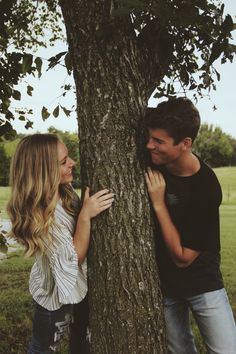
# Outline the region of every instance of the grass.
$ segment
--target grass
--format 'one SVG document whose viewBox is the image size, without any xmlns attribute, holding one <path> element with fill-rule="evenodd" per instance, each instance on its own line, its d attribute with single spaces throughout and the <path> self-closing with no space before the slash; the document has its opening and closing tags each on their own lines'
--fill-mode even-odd
<svg viewBox="0 0 236 354">
<path fill-rule="evenodd" d="M 222 189 L 223 193 L 223 200 L 222 205 L 227 204 L 236 205 L 236 167 L 222 167 L 214 169 L 214 170 L 221 184 Z"/>
<path fill-rule="evenodd" d="M 8 258 L 0 263 L 0 335 L 1 341 L 0 350 L 0 354 L 25 354 L 31 331 L 32 312 L 33 313 L 31 297 L 28 290 L 28 279 L 29 273 L 33 260 L 24 258 L 21 251 L 10 253 Z M 222 271 L 224 278 L 225 284 L 234 314 L 236 318 L 236 259 L 235 255 L 236 243 L 236 224 L 235 220 L 236 210 L 236 167 L 230 167 L 226 168 L 217 168 L 215 171 L 221 183 L 223 192 L 223 201 L 220 212 L 221 216 Z M 1 216 L 6 217 L 5 208 L 9 195 L 9 187 L 0 187 L 0 202 Z M 194 333 L 197 341 L 198 350 L 200 354 L 206 353 L 198 330 L 193 320 Z M 68 354 L 68 348 L 65 341 L 58 352 L 61 354 Z"/>
<path fill-rule="evenodd" d="M 22 354 L 26 352 L 25 348 L 31 332 L 32 306 L 32 301 L 28 289 L 28 281 L 29 271 L 32 265 L 32 260 L 22 259 L 21 251 L 16 253 L 11 253 L 9 257 L 6 261 L 1 262 L 0 267 L 1 290 L 0 297 L 0 337 L 5 339 L 1 341 L 0 353 L 9 353 Z"/>
<path fill-rule="evenodd" d="M 30 339 L 31 333 L 33 310 L 32 298 L 28 290 L 28 283 L 29 273 L 33 263 L 33 258 L 24 258 L 22 250 L 10 253 L 8 258 L 0 263 L 0 277 L 1 281 L 0 286 L 0 336 L 1 340 L 0 351 L 1 354 L 25 354 Z M 63 354 L 68 354 L 67 344 L 65 340 L 61 345 L 58 353 Z"/>
<path fill-rule="evenodd" d="M 7 202 L 9 198 L 10 192 L 10 187 L 4 187 L 0 186 L 0 218 L 4 218 L 3 219 L 7 218 L 6 208 Z"/>
</svg>

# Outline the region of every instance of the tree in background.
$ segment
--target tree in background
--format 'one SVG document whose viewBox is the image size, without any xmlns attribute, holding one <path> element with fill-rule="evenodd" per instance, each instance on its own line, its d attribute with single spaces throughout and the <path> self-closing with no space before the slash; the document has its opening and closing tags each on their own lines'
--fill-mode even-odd
<svg viewBox="0 0 236 354">
<path fill-rule="evenodd" d="M 195 90 L 196 95 L 201 95 L 203 89 L 215 88 L 214 77 L 219 78 L 219 74 L 212 65 L 219 56 L 223 62 L 232 59 L 235 48 L 229 44 L 230 33 L 233 29 L 232 17 L 223 15 L 224 8 L 217 1 L 205 0 L 147 0 L 103 0 L 90 3 L 86 0 L 59 0 L 65 22 L 70 56 L 60 53 L 51 60 L 51 66 L 55 65 L 61 58 L 65 56 L 67 69 L 73 68 L 77 96 L 80 145 L 82 186 L 89 185 L 93 191 L 106 187 L 110 188 L 116 195 L 116 201 L 112 210 L 98 218 L 92 228 L 93 233 L 89 257 L 89 299 L 91 312 L 90 319 L 92 352 L 97 354 L 116 353 L 166 353 L 162 305 L 162 301 L 155 259 L 154 231 L 150 209 L 144 183 L 143 172 L 145 167 L 143 117 L 149 96 L 157 87 L 157 97 L 175 95 L 174 80 L 178 81 L 181 87 Z M 7 41 L 3 43 L 4 52 L 3 59 L 12 73 L 14 80 L 8 80 L 7 69 L 2 83 L 9 86 L 0 110 L 5 116 L 5 132 L 10 133 L 10 120 L 14 118 L 10 108 L 11 98 L 19 99 L 20 95 L 13 88 L 18 79 L 28 73 L 41 73 L 41 61 L 28 53 L 30 39 L 34 39 L 34 28 L 32 3 L 28 1 L 2 1 L 0 5 L 7 7 L 5 13 L 12 20 L 7 22 L 4 15 L 1 19 L 8 42 L 14 32 L 22 34 L 26 31 L 28 41 L 24 47 L 23 35 L 21 45 L 26 52 L 12 55 L 7 50 Z M 47 11 L 57 13 L 56 1 L 49 0 L 42 15 L 47 18 Z M 49 115 L 44 106 L 42 112 L 44 119 Z M 58 108 L 53 115 L 58 116 Z M 32 94 L 32 87 L 27 90 Z M 18 37 L 14 36 L 15 43 Z"/>
<path fill-rule="evenodd" d="M 236 139 L 232 138 L 234 137 L 229 136 L 231 146 L 233 149 L 233 154 L 231 160 L 231 164 L 232 166 L 236 166 Z"/>
<path fill-rule="evenodd" d="M 223 132 L 220 127 L 215 127 L 215 128 L 211 125 L 203 124 L 200 129 L 199 135 L 194 143 L 194 151 L 205 161 L 212 167 L 216 167 L 227 166 L 233 165 L 233 159 L 235 154 L 235 150 L 233 147 L 232 142 L 235 140 Z"/>
<path fill-rule="evenodd" d="M 0 162 L 1 166 L 0 173 L 0 186 L 7 186 L 9 183 L 9 175 L 10 159 L 7 155 L 5 149 L 4 150 L 4 146 L 1 142 L 0 147 Z"/>
</svg>

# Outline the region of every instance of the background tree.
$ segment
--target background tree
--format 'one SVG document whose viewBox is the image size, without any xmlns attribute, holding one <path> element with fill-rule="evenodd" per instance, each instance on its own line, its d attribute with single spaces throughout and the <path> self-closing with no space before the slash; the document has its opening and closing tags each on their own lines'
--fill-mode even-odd
<svg viewBox="0 0 236 354">
<path fill-rule="evenodd" d="M 219 74 L 212 64 L 220 55 L 222 62 L 232 59 L 235 48 L 229 44 L 230 32 L 234 29 L 231 16 L 223 16 L 224 6 L 219 5 L 218 1 L 196 0 L 187 1 L 171 0 L 134 1 L 112 0 L 95 1 L 91 4 L 84 0 L 59 0 L 66 26 L 70 57 L 68 67 L 72 63 L 77 95 L 81 156 L 81 166 L 82 186 L 90 185 L 93 191 L 107 186 L 116 193 L 116 201 L 113 209 L 99 217 L 93 225 L 93 233 L 89 257 L 89 291 L 91 315 L 90 319 L 92 346 L 92 351 L 97 354 L 112 353 L 162 353 L 166 351 L 163 327 L 162 302 L 155 260 L 155 249 L 151 214 L 143 177 L 143 170 L 145 166 L 143 122 L 143 117 L 148 98 L 156 87 L 158 96 L 175 95 L 174 80 L 178 81 L 182 87 L 193 89 L 201 96 L 203 89 L 214 88 L 214 77 L 219 78 Z M 38 71 L 36 63 L 27 65 L 28 70 Z M 55 5 L 56 1 L 48 1 L 49 7 Z M 23 66 L 23 58 L 20 58 L 18 67 Z M 9 116 L 5 115 L 6 123 L 9 128 Z M 43 109 L 43 115 L 47 117 L 47 111 Z M 7 100 L 5 108 L 10 107 Z"/>
<path fill-rule="evenodd" d="M 18 83 L 22 82 L 22 78 L 26 81 L 25 89 L 30 97 L 33 92 L 33 87 L 27 83 L 27 79 L 29 75 L 36 75 L 40 78 L 42 71 L 43 59 L 39 57 L 35 54 L 35 50 L 39 47 L 45 47 L 55 44 L 56 41 L 63 38 L 60 28 L 62 23 L 61 20 L 61 14 L 58 10 L 57 1 L 51 0 L 44 1 L 16 0 L 2 0 L 0 3 L 0 11 L 1 15 L 0 22 L 0 136 L 4 135 L 8 139 L 16 133 L 12 127 L 11 120 L 18 119 L 25 122 L 25 126 L 28 130 L 32 125 L 31 117 L 34 112 L 29 108 L 25 108 L 23 104 L 21 108 L 15 108 L 14 103 L 21 100 L 21 93 L 17 87 Z M 49 63 L 53 68 L 53 64 L 59 60 L 62 56 L 61 54 L 59 58 L 53 59 Z M 45 107 L 42 111 L 44 117 L 48 114 Z"/>
<path fill-rule="evenodd" d="M 233 165 L 233 161 L 235 150 L 232 143 L 234 139 L 229 136 L 222 131 L 219 127 L 214 128 L 213 125 L 203 124 L 200 129 L 199 135 L 194 143 L 194 149 L 199 156 L 204 160 L 212 167 L 216 167 Z"/>
<path fill-rule="evenodd" d="M 7 155 L 3 144 L 0 144 L 0 161 L 1 165 L 0 174 L 0 186 L 7 186 L 9 182 L 9 173 L 10 159 Z"/>
<path fill-rule="evenodd" d="M 233 153 L 231 159 L 231 164 L 232 166 L 236 166 L 236 139 L 232 138 L 234 137 L 229 136 L 230 143 L 232 148 L 233 148 Z"/>
</svg>

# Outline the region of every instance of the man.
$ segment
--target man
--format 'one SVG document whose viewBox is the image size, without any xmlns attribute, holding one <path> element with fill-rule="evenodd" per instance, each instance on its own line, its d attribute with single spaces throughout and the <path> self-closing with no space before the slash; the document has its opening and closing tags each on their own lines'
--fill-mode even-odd
<svg viewBox="0 0 236 354">
<path fill-rule="evenodd" d="M 219 207 L 222 199 L 221 187 L 213 171 L 198 157 L 192 153 L 192 144 L 198 132 L 200 124 L 199 112 L 189 99 L 183 98 L 174 98 L 160 104 L 155 108 L 147 108 L 146 118 L 149 137 L 147 145 L 153 166 L 148 168 L 145 175 L 148 190 L 157 222 L 157 258 L 163 290 L 168 347 L 169 353 L 178 354 L 188 354 L 197 353 L 189 321 L 189 309 L 191 309 L 199 327 L 202 336 L 209 353 L 236 354 L 236 330 L 233 316 L 224 287 L 220 267 Z"/>
</svg>

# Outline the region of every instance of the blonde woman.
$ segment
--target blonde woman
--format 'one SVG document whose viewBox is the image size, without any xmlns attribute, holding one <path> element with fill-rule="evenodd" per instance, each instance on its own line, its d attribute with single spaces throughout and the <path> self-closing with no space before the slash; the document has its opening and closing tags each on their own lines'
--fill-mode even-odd
<svg viewBox="0 0 236 354">
<path fill-rule="evenodd" d="M 71 185 L 73 179 L 72 170 L 75 163 L 68 155 L 68 150 L 62 141 L 52 134 L 35 134 L 24 138 L 18 145 L 11 164 L 10 181 L 12 187 L 10 200 L 8 206 L 8 211 L 12 224 L 11 235 L 21 244 L 25 247 L 26 255 L 35 257 L 35 262 L 30 273 L 29 289 L 34 301 L 35 309 L 32 340 L 29 346 L 28 354 L 47 354 L 54 351 L 57 344 L 72 322 L 72 304 L 77 304 L 84 300 L 87 292 L 86 269 L 86 256 L 89 245 L 91 219 L 110 207 L 114 199 L 113 194 L 106 189 L 100 191 L 91 196 L 87 187 L 82 206 Z M 78 348 L 77 352 L 84 353 L 84 349 Z"/>
</svg>

